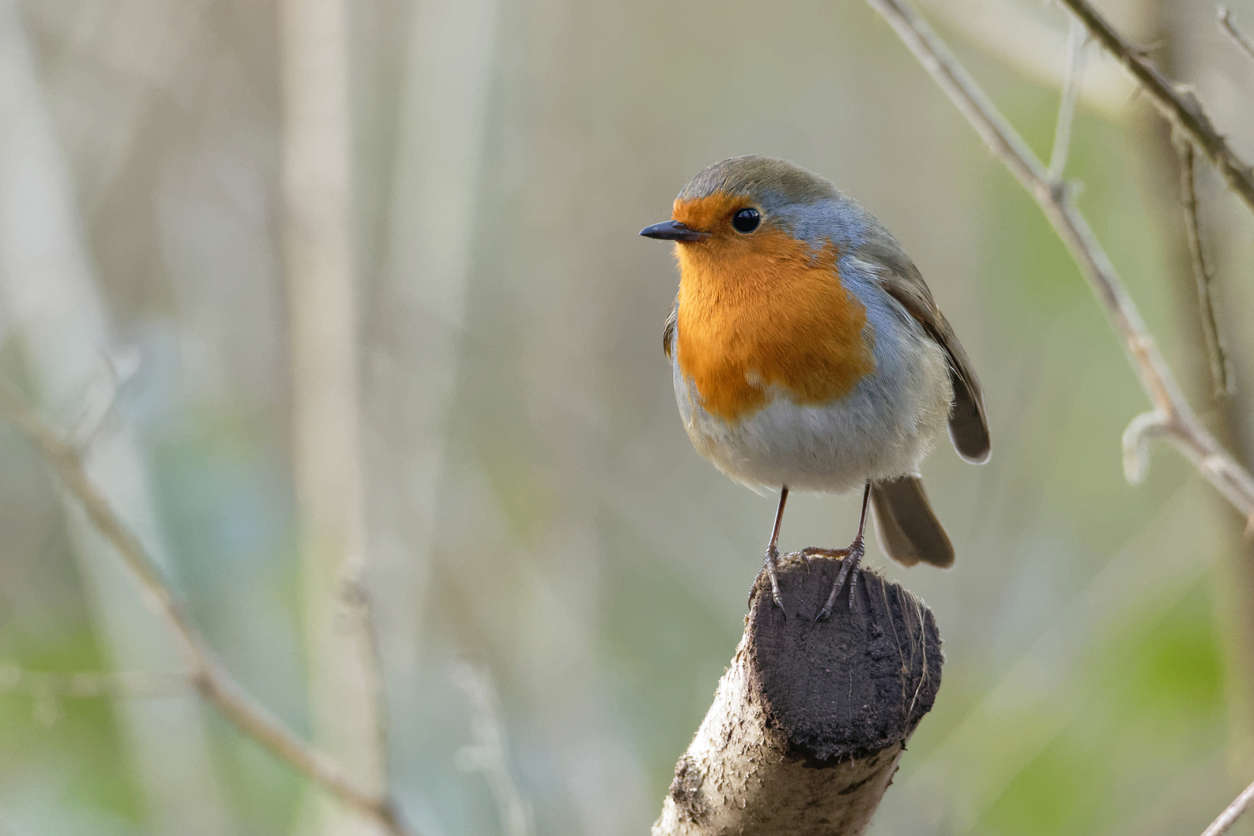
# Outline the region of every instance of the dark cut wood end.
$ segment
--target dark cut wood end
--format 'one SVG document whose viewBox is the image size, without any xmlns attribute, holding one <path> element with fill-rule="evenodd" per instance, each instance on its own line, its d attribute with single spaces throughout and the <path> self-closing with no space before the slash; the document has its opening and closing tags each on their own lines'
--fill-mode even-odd
<svg viewBox="0 0 1254 836">
<path fill-rule="evenodd" d="M 652 836 L 723 836 L 734 833 L 858 836 L 864 833 L 894 775 L 907 739 L 935 701 L 942 664 L 939 634 L 932 614 L 914 596 L 870 571 L 858 571 L 851 604 L 847 585 L 828 621 L 815 622 L 842 565 L 838 558 L 782 558 L 778 574 L 787 614 L 774 604 L 765 574 L 755 585 L 742 639 L 717 688 L 712 705 L 679 763 Z"/>
<path fill-rule="evenodd" d="M 815 766 L 866 757 L 905 740 L 933 705 L 941 680 L 942 654 L 939 633 L 932 612 L 910 593 L 869 570 L 859 569 L 855 589 L 843 589 L 830 619 L 817 623 L 814 618 L 828 596 L 841 564 L 839 559 L 813 558 L 808 563 L 792 555 L 781 560 L 779 575 L 785 610 L 774 605 L 765 577 L 756 582 L 746 626 L 749 675 L 769 721 L 788 743 L 790 752 Z"/>
</svg>

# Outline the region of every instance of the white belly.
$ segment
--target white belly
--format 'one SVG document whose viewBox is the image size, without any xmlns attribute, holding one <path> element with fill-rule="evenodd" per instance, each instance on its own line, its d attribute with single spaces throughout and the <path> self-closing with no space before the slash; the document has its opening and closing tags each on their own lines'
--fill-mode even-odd
<svg viewBox="0 0 1254 836">
<path fill-rule="evenodd" d="M 914 473 L 947 422 L 953 395 L 944 351 L 928 338 L 913 333 L 876 345 L 876 370 L 844 397 L 828 404 L 801 406 L 777 390 L 765 406 L 733 423 L 705 411 L 695 386 L 683 376 L 678 363 L 678 339 L 672 361 L 675 392 L 681 417 L 693 446 L 730 477 L 756 490 L 773 490 L 785 485 L 795 489 L 837 493 L 861 486 L 868 479 L 890 478 Z"/>
</svg>

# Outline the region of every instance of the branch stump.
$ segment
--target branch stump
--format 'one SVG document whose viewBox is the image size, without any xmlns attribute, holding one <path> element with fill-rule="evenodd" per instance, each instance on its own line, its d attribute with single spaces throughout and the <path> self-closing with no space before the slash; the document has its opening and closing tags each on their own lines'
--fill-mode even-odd
<svg viewBox="0 0 1254 836">
<path fill-rule="evenodd" d="M 933 704 L 940 682 L 942 659 L 939 634 L 932 613 L 910 593 L 870 571 L 860 571 L 851 609 L 848 589 L 842 592 L 830 621 L 813 621 L 834 583 L 840 560 L 783 557 L 778 573 L 787 614 L 774 605 L 765 576 L 759 577 L 752 590 L 744 634 L 718 686 L 712 705 L 687 751 L 681 756 L 652 836 L 714 836 L 718 834 L 830 834 L 853 836 L 864 832 L 893 776 L 907 739 Z"/>
</svg>

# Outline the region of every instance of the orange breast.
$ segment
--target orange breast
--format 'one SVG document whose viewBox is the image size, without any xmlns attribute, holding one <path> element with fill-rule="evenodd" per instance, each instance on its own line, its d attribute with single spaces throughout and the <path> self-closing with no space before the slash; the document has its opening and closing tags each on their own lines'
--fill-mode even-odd
<svg viewBox="0 0 1254 836">
<path fill-rule="evenodd" d="M 875 367 L 872 351 L 863 333 L 866 320 L 865 307 L 840 284 L 834 246 L 816 253 L 781 230 L 764 228 L 750 236 L 720 236 L 702 243 L 676 246 L 681 274 L 678 321 L 678 360 L 682 372 L 695 384 L 707 412 L 732 422 L 766 405 L 771 387 L 780 387 L 798 404 L 823 404 L 846 394 Z"/>
</svg>

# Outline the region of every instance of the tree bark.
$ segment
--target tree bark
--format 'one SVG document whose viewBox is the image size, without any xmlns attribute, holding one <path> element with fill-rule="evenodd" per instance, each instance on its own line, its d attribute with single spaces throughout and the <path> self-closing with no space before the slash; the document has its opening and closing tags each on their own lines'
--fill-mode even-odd
<svg viewBox="0 0 1254 836">
<path fill-rule="evenodd" d="M 909 592 L 868 571 L 861 572 L 853 596 L 843 591 L 831 620 L 818 624 L 814 620 L 832 585 L 841 561 L 789 557 L 782 560 L 779 575 L 787 614 L 773 604 L 764 576 L 754 585 L 744 634 L 694 740 L 679 761 L 660 817 L 651 829 L 654 836 L 712 836 L 716 834 L 863 834 L 896 770 L 907 739 L 934 702 L 941 676 L 940 636 L 931 612 Z"/>
</svg>

